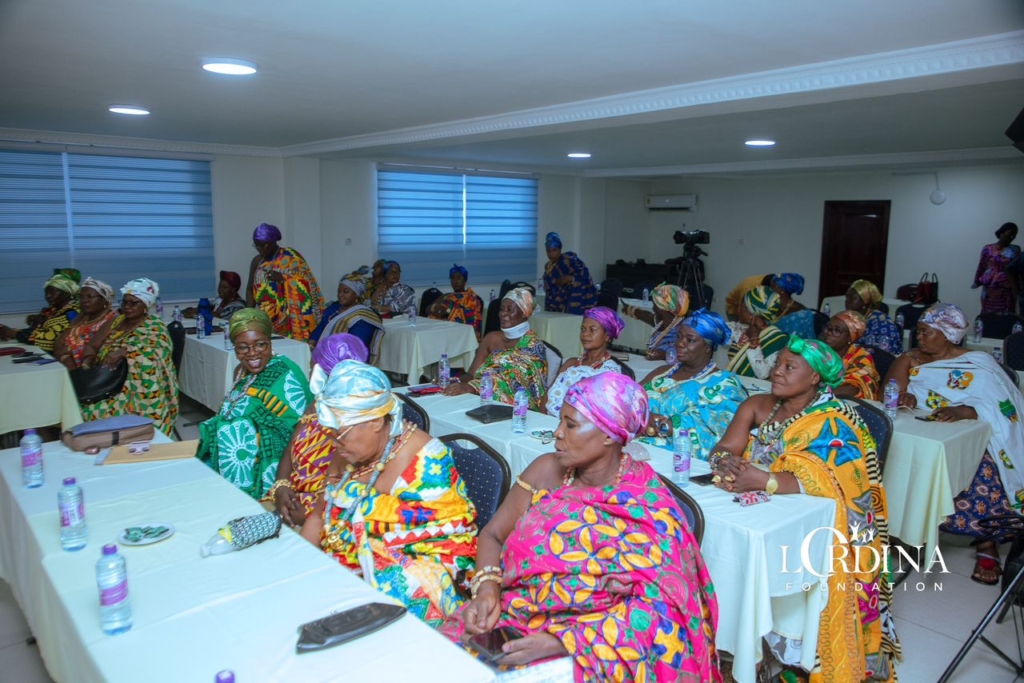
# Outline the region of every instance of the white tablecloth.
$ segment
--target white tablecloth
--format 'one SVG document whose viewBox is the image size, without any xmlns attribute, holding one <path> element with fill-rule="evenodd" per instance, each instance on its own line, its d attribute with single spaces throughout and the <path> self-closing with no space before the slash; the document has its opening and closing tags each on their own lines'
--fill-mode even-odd
<svg viewBox="0 0 1024 683">
<path fill-rule="evenodd" d="M 418 317 L 415 326 L 410 326 L 408 317 L 404 315 L 384 320 L 385 332 L 377 365 L 381 370 L 406 375 L 410 384 L 417 384 L 425 369 L 439 362 L 442 353 L 448 353 L 450 367 L 470 368 L 478 345 L 474 329 L 469 325 Z"/>
<path fill-rule="evenodd" d="M 82 422 L 80 407 L 67 370 L 59 361 L 40 366 L 29 363 L 14 364 L 10 356 L 0 357 L 0 434 L 31 428 L 38 428 L 58 424 L 67 429 Z M 15 346 L 28 351 L 42 353 L 37 347 L 3 342 L 0 348 Z"/>
<path fill-rule="evenodd" d="M 583 316 L 579 315 L 539 310 L 533 314 L 529 320 L 531 327 L 540 338 L 556 347 L 564 359 L 582 354 L 582 346 L 579 339 Z"/>
<path fill-rule="evenodd" d="M 620 315 L 625 323 L 623 331 L 613 344 L 626 348 L 642 351 L 647 350 L 647 344 L 650 339 L 653 327 L 645 322 L 623 315 L 620 306 Z M 630 299 L 624 298 L 620 300 L 620 304 L 625 304 L 653 311 L 653 304 L 637 299 Z M 637 373 L 639 379 L 641 374 Z"/>
</svg>

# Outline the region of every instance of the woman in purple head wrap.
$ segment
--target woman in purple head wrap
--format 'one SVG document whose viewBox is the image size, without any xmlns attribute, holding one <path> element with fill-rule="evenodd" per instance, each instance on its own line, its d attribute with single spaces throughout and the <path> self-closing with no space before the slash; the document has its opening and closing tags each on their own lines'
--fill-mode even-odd
<svg viewBox="0 0 1024 683">
<path fill-rule="evenodd" d="M 261 309 L 270 317 L 274 333 L 302 341 L 307 341 L 320 322 L 323 308 L 323 300 L 318 284 L 307 263 L 297 250 L 277 245 L 282 238 L 280 230 L 275 226 L 263 222 L 253 232 L 253 245 L 259 253 L 252 259 L 246 291 L 246 303 L 248 307 Z"/>
<path fill-rule="evenodd" d="M 570 358 L 563 363 L 556 378 L 549 388 L 545 407 L 549 415 L 558 416 L 568 389 L 581 379 L 605 372 L 622 372 L 620 365 L 612 359 L 608 349 L 610 343 L 618 337 L 624 327 L 624 323 L 616 312 L 606 307 L 594 307 L 585 312 L 581 325 L 580 337 L 583 353 L 578 357 Z"/>
</svg>

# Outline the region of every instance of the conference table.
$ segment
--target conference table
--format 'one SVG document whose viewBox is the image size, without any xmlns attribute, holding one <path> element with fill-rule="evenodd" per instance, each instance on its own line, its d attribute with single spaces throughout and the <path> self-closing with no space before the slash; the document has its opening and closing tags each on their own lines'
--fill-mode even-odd
<svg viewBox="0 0 1024 683">
<path fill-rule="evenodd" d="M 582 346 L 580 342 L 580 329 L 583 319 L 582 315 L 546 311 L 538 309 L 529 319 L 531 329 L 543 340 L 554 346 L 561 354 L 563 359 L 575 356 L 579 356 L 582 352 Z"/>
<path fill-rule="evenodd" d="M 39 428 L 58 424 L 67 429 L 82 422 L 81 410 L 67 370 L 59 361 L 37 366 L 31 363 L 14 364 L 12 356 L 2 356 L 0 360 L 0 434 L 32 428 Z M 31 352 L 44 353 L 38 347 L 15 343 L 0 343 L 0 348 L 16 347 Z"/>
<path fill-rule="evenodd" d="M 653 304 L 649 301 L 645 302 L 639 299 L 621 298 L 620 303 L 620 309 L 619 313 L 625 323 L 625 327 L 614 344 L 626 348 L 637 350 L 646 350 L 654 326 L 634 318 L 625 316 L 621 311 L 622 305 L 628 305 L 653 312 Z M 641 374 L 637 373 L 639 379 Z"/>
<path fill-rule="evenodd" d="M 420 376 L 439 362 L 442 353 L 447 353 L 450 367 L 470 368 L 478 345 L 474 328 L 470 325 L 419 317 L 413 325 L 406 314 L 383 320 L 385 330 L 377 365 L 381 370 L 407 376 L 409 384 L 418 384 Z"/>
</svg>

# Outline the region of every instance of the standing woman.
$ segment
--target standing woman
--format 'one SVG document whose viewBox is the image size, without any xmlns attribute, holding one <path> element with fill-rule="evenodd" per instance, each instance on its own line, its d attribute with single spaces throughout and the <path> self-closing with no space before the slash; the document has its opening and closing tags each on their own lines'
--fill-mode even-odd
<svg viewBox="0 0 1024 683">
<path fill-rule="evenodd" d="M 573 252 L 562 252 L 562 242 L 557 232 L 550 232 L 546 234 L 545 244 L 548 260 L 545 266 L 544 282 L 545 292 L 545 310 L 579 315 L 597 304 L 597 291 L 588 269 L 579 257 Z"/>
<path fill-rule="evenodd" d="M 653 326 L 651 336 L 647 344 L 648 350 L 645 356 L 647 360 L 660 360 L 665 359 L 669 350 L 674 349 L 678 328 L 689 309 L 689 294 L 678 286 L 663 284 L 654 289 L 650 296 L 653 307 L 653 313 L 634 306 L 623 304 L 623 314 Z"/>
<path fill-rule="evenodd" d="M 117 314 L 110 308 L 114 298 L 114 290 L 107 283 L 90 278 L 86 278 L 79 292 L 81 314 L 76 317 L 55 342 L 53 355 L 70 370 L 74 370 L 81 365 L 87 345 L 104 326 L 109 330 L 109 324 Z"/>
<path fill-rule="evenodd" d="M 1018 233 L 1017 225 L 1007 221 L 995 232 L 998 242 L 984 246 L 982 251 L 972 288 L 982 287 L 981 300 L 982 304 L 981 313 L 1004 312 L 1015 313 L 1015 284 L 1007 274 L 1007 265 L 1022 253 L 1020 247 L 1012 244 Z"/>
<path fill-rule="evenodd" d="M 251 263 L 246 299 L 246 306 L 263 309 L 272 321 L 274 333 L 302 341 L 307 341 L 320 320 L 324 302 L 317 281 L 300 253 L 296 250 L 278 245 L 283 236 L 276 226 L 262 223 L 253 232 L 253 245 L 258 253 Z"/>
<path fill-rule="evenodd" d="M 728 369 L 738 375 L 763 379 L 768 378 L 779 354 L 786 346 L 789 337 L 773 325 L 781 308 L 779 296 L 766 287 L 758 286 L 747 293 L 739 310 L 739 324 L 734 330 L 734 340 L 729 350 L 730 361 Z"/>
<path fill-rule="evenodd" d="M 567 391 L 570 387 L 583 378 L 604 372 L 621 372 L 621 367 L 611 356 L 607 346 L 624 330 L 624 323 L 617 313 L 606 307 L 594 307 L 586 311 L 581 324 L 580 339 L 583 352 L 579 357 L 570 358 L 563 363 L 555 380 L 548 389 L 546 405 L 547 413 L 558 418 Z"/>
</svg>

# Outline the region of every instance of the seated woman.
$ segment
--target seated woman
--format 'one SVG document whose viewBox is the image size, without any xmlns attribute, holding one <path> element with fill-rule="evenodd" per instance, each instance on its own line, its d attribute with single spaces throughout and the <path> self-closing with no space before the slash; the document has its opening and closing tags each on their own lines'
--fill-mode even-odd
<svg viewBox="0 0 1024 683">
<path fill-rule="evenodd" d="M 246 298 L 247 306 L 264 310 L 272 321 L 274 333 L 305 342 L 320 320 L 323 304 L 320 288 L 315 277 L 301 254 L 293 248 L 283 247 L 278 244 L 282 237 L 281 231 L 275 226 L 263 222 L 253 232 L 253 245 L 258 253 L 251 263 Z"/>
<path fill-rule="evenodd" d="M 366 283 L 366 290 L 365 299 L 372 302 L 376 294 L 387 289 L 387 280 L 386 267 L 387 261 L 384 259 L 379 259 L 372 265 L 372 270 L 364 275 Z M 360 274 L 366 266 L 362 266 L 359 270 Z"/>
<path fill-rule="evenodd" d="M 401 267 L 396 261 L 387 261 L 385 267 L 386 278 L 384 287 L 374 291 L 371 305 L 380 315 L 388 317 L 407 313 L 411 308 L 416 309 L 415 295 L 414 290 L 409 286 L 401 282 Z"/>
<path fill-rule="evenodd" d="M 312 398 L 308 383 L 302 370 L 289 358 L 272 354 L 272 322 L 264 310 L 247 308 L 234 314 L 229 324 L 229 337 L 240 365 L 236 368 L 234 385 L 222 403 L 217 415 L 199 424 L 200 442 L 196 456 L 230 483 L 257 500 L 261 499 L 274 484 L 277 477 L 278 464 L 297 424 Z"/>
<path fill-rule="evenodd" d="M 991 435 L 985 453 L 970 485 L 954 499 L 955 511 L 940 528 L 947 532 L 979 538 L 989 532 L 979 524 L 983 519 L 1018 512 L 1024 495 L 1024 429 L 1019 416 L 1024 415 L 1024 399 L 1002 369 L 989 354 L 957 346 L 967 333 L 969 324 L 961 309 L 951 304 L 935 304 L 920 317 L 916 330 L 918 346 L 896 359 L 885 380 L 895 379 L 900 388 L 900 405 L 928 409 L 939 420 L 945 422 L 966 419 L 982 419 L 991 426 Z M 989 541 L 977 544 L 977 562 L 972 578 L 982 584 L 997 584 L 1000 574 L 997 545 Z"/>
<path fill-rule="evenodd" d="M 546 234 L 545 245 L 548 259 L 543 278 L 545 292 L 545 310 L 574 314 L 580 314 L 597 304 L 597 290 L 587 267 L 574 252 L 562 252 L 562 242 L 557 232 L 550 232 Z"/>
<path fill-rule="evenodd" d="M 772 324 L 780 310 L 780 298 L 765 286 L 759 286 L 749 291 L 745 297 L 739 311 L 739 324 L 732 323 L 733 341 L 729 350 L 730 361 L 728 369 L 738 375 L 763 379 L 768 378 L 779 354 L 785 347 L 789 337 Z"/>
<path fill-rule="evenodd" d="M 724 435 L 740 403 L 747 398 L 747 392 L 734 373 L 717 368 L 713 356 L 716 349 L 729 341 L 730 333 L 726 323 L 719 314 L 701 309 L 690 314 L 682 323 L 676 339 L 677 362 L 673 365 L 664 365 L 651 372 L 641 383 L 647 392 L 652 416 L 642 441 L 661 446 L 669 446 L 671 435 L 680 429 L 689 431 L 693 456 L 706 461 L 710 450 Z"/>
<path fill-rule="evenodd" d="M 329 432 L 320 425 L 312 402 L 301 419 L 278 464 L 275 483 L 263 497 L 263 501 L 272 502 L 284 521 L 300 527 L 314 508 L 321 493 L 324 478 L 331 459 L 333 444 L 329 437 Z M 314 395 L 322 392 L 331 371 L 342 360 L 365 362 L 368 355 L 367 348 L 357 336 L 342 333 L 323 337 L 316 346 L 311 356 L 312 370 L 309 388 Z"/>
<path fill-rule="evenodd" d="M 662 284 L 654 289 L 650 296 L 653 307 L 653 313 L 631 305 L 623 304 L 623 314 L 653 326 L 651 336 L 647 344 L 648 350 L 645 357 L 649 360 L 664 360 L 669 350 L 674 349 L 678 326 L 680 325 L 689 308 L 689 294 L 678 286 Z"/>
<path fill-rule="evenodd" d="M 18 330 L 0 324 L 0 340 L 15 340 L 23 344 L 33 345 L 46 352 L 52 352 L 58 338 L 73 320 L 77 317 L 79 309 L 78 291 L 80 286 L 74 278 L 62 271 L 55 274 L 44 283 L 44 295 L 48 306 L 38 313 L 27 318 L 28 327 Z"/>
<path fill-rule="evenodd" d="M 731 493 L 763 491 L 770 495 L 804 493 L 834 499 L 836 512 L 835 529 L 841 534 L 831 541 L 836 544 L 828 584 L 828 601 L 820 619 L 817 653 L 803 652 L 793 637 L 771 632 L 765 637 L 774 655 L 785 665 L 808 669 L 817 660 L 810 680 L 835 681 L 894 680 L 900 649 L 891 612 L 891 588 L 882 558 L 889 543 L 885 494 L 878 473 L 874 440 L 851 406 L 835 398 L 830 388 L 842 380 L 842 360 L 823 342 L 792 337 L 772 373 L 772 393 L 754 395 L 741 404 L 723 439 L 715 446 L 709 459 L 715 474 L 715 485 Z"/>
<path fill-rule="evenodd" d="M 870 352 L 854 344 L 863 335 L 866 328 L 866 320 L 862 314 L 852 311 L 844 311 L 834 315 L 826 325 L 820 337 L 843 360 L 843 376 L 841 382 L 833 391 L 836 396 L 842 398 L 858 398 L 877 401 L 880 378 Z"/>
<path fill-rule="evenodd" d="M 345 276 L 340 280 L 337 290 L 337 302 L 329 307 L 312 338 L 319 339 L 324 335 L 351 334 L 359 338 L 368 349 L 369 355 L 365 362 L 374 366 L 379 357 L 380 348 L 385 332 L 381 317 L 372 309 L 362 303 L 366 288 L 365 281 L 359 272 L 354 272 Z"/>
<path fill-rule="evenodd" d="M 121 313 L 102 326 L 86 346 L 82 356 L 82 366 L 87 368 L 101 362 L 113 370 L 122 359 L 127 359 L 128 376 L 120 392 L 114 397 L 91 404 L 82 404 L 83 418 L 87 421 L 125 414 L 149 417 L 155 421 L 155 427 L 171 437 L 178 412 L 178 394 L 177 373 L 172 361 L 172 343 L 165 324 L 150 312 L 159 295 L 159 287 L 156 282 L 145 278 L 131 280 L 122 289 Z"/>
<path fill-rule="evenodd" d="M 525 636 L 507 643 L 501 666 L 518 666 L 553 657 L 571 657 L 576 681 L 721 681 L 714 636 L 717 623 L 717 600 L 698 546 L 674 497 L 647 463 L 634 461 L 622 448 L 648 423 L 647 398 L 642 388 L 624 375 L 609 372 L 583 379 L 568 390 L 555 435 L 555 452 L 541 456 L 526 468 L 480 537 L 471 601 L 459 615 L 447 622 L 441 631 L 456 642 L 496 628 L 509 627 Z"/>
<path fill-rule="evenodd" d="M 580 339 L 584 354 L 576 358 L 570 358 L 563 363 L 556 378 L 547 391 L 546 411 L 553 416 L 558 416 L 567 390 L 581 379 L 604 372 L 621 372 L 621 366 L 612 358 L 607 346 L 623 331 L 624 323 L 615 312 L 606 307 L 594 307 L 584 312 L 580 330 Z"/>
<path fill-rule="evenodd" d="M 453 291 L 442 296 L 430 306 L 429 317 L 473 326 L 478 340 L 480 339 L 483 321 L 483 304 L 479 296 L 472 289 L 467 288 L 468 270 L 464 267 L 454 264 L 449 273 L 449 278 Z"/>
<path fill-rule="evenodd" d="M 117 314 L 110 308 L 114 298 L 114 290 L 106 283 L 88 277 L 83 283 L 79 292 L 79 300 L 81 312 L 61 334 L 55 342 L 52 355 L 70 370 L 78 368 L 83 361 L 86 346 L 101 329 L 109 329 L 109 324 Z"/>
<path fill-rule="evenodd" d="M 389 381 L 379 369 L 346 359 L 335 366 L 316 396 L 316 412 L 320 425 L 327 430 L 334 448 L 322 505 L 306 519 L 301 534 L 378 590 L 403 603 L 412 614 L 436 628 L 464 603 L 455 589 L 461 573 L 472 570 L 477 548 L 476 513 L 447 446 L 402 419 L 402 403 L 392 395 Z"/>
<path fill-rule="evenodd" d="M 218 295 L 212 302 L 212 313 L 215 318 L 229 320 L 235 312 L 246 307 L 246 302 L 239 294 L 242 285 L 240 275 L 232 271 L 221 270 L 219 274 Z M 182 310 L 182 314 L 188 318 L 194 318 L 198 311 L 197 307 L 189 307 Z"/>
<path fill-rule="evenodd" d="M 493 401 L 512 405 L 516 391 L 520 386 L 528 390 L 530 410 L 543 411 L 544 384 L 547 373 L 547 358 L 545 345 L 530 328 L 528 319 L 533 312 L 534 306 L 533 296 L 527 288 L 516 288 L 508 292 L 502 300 L 499 309 L 500 331 L 491 332 L 483 337 L 470 368 L 457 381 L 450 384 L 443 393 L 450 396 L 471 393 L 479 394 L 481 380 L 485 373 L 489 373 L 493 382 Z"/>
<path fill-rule="evenodd" d="M 773 277 L 770 287 L 780 298 L 780 310 L 775 324 L 777 328 L 789 336 L 795 334 L 805 339 L 814 339 L 817 335 L 814 328 L 815 311 L 808 309 L 801 303 L 792 297 L 803 293 L 805 281 L 802 275 L 795 273 L 779 273 Z"/>
<path fill-rule="evenodd" d="M 894 355 L 899 355 L 903 349 L 902 331 L 879 307 L 883 299 L 882 294 L 875 285 L 868 281 L 862 279 L 854 282 L 846 294 L 845 306 L 847 310 L 858 312 L 866 317 L 866 331 L 857 343 L 862 346 L 868 346 L 884 350 Z"/>
</svg>

